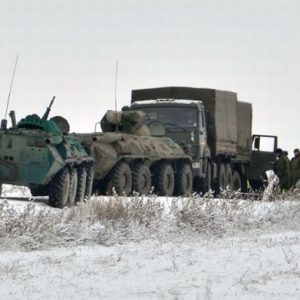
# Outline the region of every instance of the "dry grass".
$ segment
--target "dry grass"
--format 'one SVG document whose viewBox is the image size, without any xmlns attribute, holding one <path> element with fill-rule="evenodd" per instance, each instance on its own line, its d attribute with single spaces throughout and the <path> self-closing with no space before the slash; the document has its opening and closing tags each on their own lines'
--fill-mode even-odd
<svg viewBox="0 0 300 300">
<path fill-rule="evenodd" d="M 278 230 L 289 229 L 299 229 L 300 219 L 300 196 L 299 189 L 282 195 L 273 201 L 263 202 L 244 200 L 244 196 L 237 192 L 233 193 L 226 189 L 222 194 L 222 199 L 214 199 L 212 193 L 202 196 L 194 194 L 187 198 L 180 197 L 171 199 L 157 198 L 154 194 L 147 197 L 138 196 L 126 197 L 115 196 L 109 197 L 94 197 L 87 203 L 81 203 L 77 206 L 61 210 L 48 207 L 43 207 L 33 202 L 23 206 L 15 206 L 6 201 L 0 201 L 0 249 L 13 248 L 29 250 L 52 246 L 67 246 L 89 244 L 95 244 L 110 245 L 146 239 L 170 240 L 183 234 L 183 238 L 196 234 L 204 237 L 214 237 L 219 238 L 225 235 L 242 235 L 245 231 L 254 230 L 266 231 L 275 226 Z"/>
<path fill-rule="evenodd" d="M 207 194 L 202 197 L 195 194 L 181 202 L 178 206 L 178 202 L 174 202 L 172 207 L 173 213 L 176 217 L 177 225 L 182 228 L 189 228 L 198 233 L 213 236 L 220 237 L 226 234 L 232 235 L 242 233 L 249 230 L 267 230 L 272 227 L 277 226 L 282 229 L 286 228 L 293 229 L 299 229 L 300 213 L 300 194 L 298 190 L 295 191 L 277 195 L 277 200 L 275 197 L 269 198 L 273 201 L 263 201 L 257 200 L 257 195 L 247 195 L 246 201 L 244 195 L 238 192 L 232 192 L 227 189 L 221 192 L 220 199 L 212 199 L 212 194 Z"/>
</svg>

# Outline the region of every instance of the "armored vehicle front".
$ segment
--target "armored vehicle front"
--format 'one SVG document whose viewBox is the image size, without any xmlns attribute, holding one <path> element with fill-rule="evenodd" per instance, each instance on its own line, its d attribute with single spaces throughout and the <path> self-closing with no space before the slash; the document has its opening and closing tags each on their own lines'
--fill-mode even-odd
<svg viewBox="0 0 300 300">
<path fill-rule="evenodd" d="M 187 150 L 182 149 L 178 144 L 168 138 L 164 137 L 164 128 L 161 123 L 153 120 L 149 127 L 143 124 L 143 113 L 139 111 L 132 111 L 128 110 L 123 112 L 108 111 L 101 120 L 102 133 L 77 134 L 77 137 L 81 140 L 87 151 L 94 159 L 94 181 L 93 190 L 102 194 L 111 194 L 114 188 L 117 194 L 128 195 L 134 191 L 140 194 L 148 194 L 153 186 L 155 194 L 164 196 L 179 195 L 186 195 L 191 193 L 192 189 L 192 166 L 191 153 Z"/>
<path fill-rule="evenodd" d="M 8 184 L 25 186 L 29 187 L 33 196 L 49 196 L 49 204 L 55 207 L 59 207 L 70 206 L 83 199 L 90 196 L 93 176 L 93 168 L 92 170 L 93 159 L 88 155 L 75 136 L 68 134 L 69 128 L 68 122 L 63 117 L 57 117 L 47 120 L 50 109 L 54 99 L 54 97 L 42 118 L 35 114 L 27 116 L 16 123 L 14 110 L 10 112 L 12 123 L 12 127 L 8 129 L 6 120 L 2 120 L 0 134 L 0 184 Z"/>
</svg>

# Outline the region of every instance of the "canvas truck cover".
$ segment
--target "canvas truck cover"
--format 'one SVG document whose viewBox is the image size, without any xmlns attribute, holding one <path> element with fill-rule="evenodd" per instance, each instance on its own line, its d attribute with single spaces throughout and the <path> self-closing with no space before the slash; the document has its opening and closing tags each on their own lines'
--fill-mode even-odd
<svg viewBox="0 0 300 300">
<path fill-rule="evenodd" d="M 131 102 L 155 99 L 185 99 L 202 101 L 207 112 L 208 143 L 211 149 L 213 155 L 218 154 L 225 154 L 236 155 L 238 149 L 237 145 L 238 141 L 237 101 L 237 94 L 233 92 L 201 88 L 179 87 L 162 87 L 160 88 L 133 90 Z"/>
<path fill-rule="evenodd" d="M 238 156 L 237 158 L 242 161 L 250 161 L 251 159 L 252 145 L 252 104 L 250 103 L 238 101 L 237 119 L 238 123 Z"/>
</svg>

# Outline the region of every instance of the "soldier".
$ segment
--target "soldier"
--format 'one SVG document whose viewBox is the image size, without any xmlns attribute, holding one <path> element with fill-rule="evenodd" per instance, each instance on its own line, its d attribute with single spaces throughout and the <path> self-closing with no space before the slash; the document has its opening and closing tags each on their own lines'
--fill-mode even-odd
<svg viewBox="0 0 300 300">
<path fill-rule="evenodd" d="M 290 160 L 288 157 L 288 151 L 284 150 L 282 153 L 284 154 L 282 155 L 284 155 L 288 158 L 289 162 Z"/>
<path fill-rule="evenodd" d="M 291 179 L 292 187 L 294 188 L 296 184 L 300 179 L 300 153 L 298 148 L 297 147 L 294 151 L 294 157 L 292 158 L 291 165 Z"/>
<path fill-rule="evenodd" d="M 275 151 L 275 156 L 276 154 L 277 159 L 274 165 L 274 171 L 277 176 L 278 176 L 280 189 L 281 192 L 286 191 L 290 189 L 290 164 L 288 159 L 285 154 L 284 156 L 282 149 L 278 147 Z"/>
<path fill-rule="evenodd" d="M 284 150 L 282 151 L 284 152 L 282 152 L 284 156 L 286 156 L 288 160 L 290 169 L 290 188 L 292 186 L 291 183 L 291 161 L 288 156 L 288 151 Z"/>
</svg>

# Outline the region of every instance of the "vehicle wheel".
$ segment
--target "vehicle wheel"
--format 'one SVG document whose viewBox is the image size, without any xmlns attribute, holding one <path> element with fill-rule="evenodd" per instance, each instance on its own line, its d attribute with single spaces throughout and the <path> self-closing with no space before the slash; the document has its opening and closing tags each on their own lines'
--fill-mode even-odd
<svg viewBox="0 0 300 300">
<path fill-rule="evenodd" d="M 238 172 L 236 171 L 233 172 L 232 181 L 232 190 L 235 191 L 242 190 L 242 184 L 240 176 Z"/>
<path fill-rule="evenodd" d="M 70 189 L 70 174 L 68 168 L 65 167 L 57 173 L 55 177 L 52 180 L 49 185 L 49 204 L 54 207 L 62 208 L 68 205 L 68 201 Z"/>
<path fill-rule="evenodd" d="M 228 163 L 225 164 L 226 180 L 226 189 L 228 185 L 231 191 L 232 189 L 232 172 L 231 165 Z"/>
<path fill-rule="evenodd" d="M 132 177 L 131 170 L 128 164 L 124 162 L 119 162 L 114 168 L 112 172 L 111 178 L 112 188 L 115 188 L 115 190 L 118 195 L 122 195 L 125 194 L 126 196 L 130 195 L 131 191 L 132 183 Z"/>
<path fill-rule="evenodd" d="M 219 188 L 226 189 L 227 182 L 226 181 L 226 172 L 224 164 L 222 163 L 220 166 L 219 181 Z"/>
<path fill-rule="evenodd" d="M 177 171 L 175 182 L 176 181 L 175 187 L 176 185 L 176 195 L 188 195 L 192 193 L 193 181 L 193 177 L 192 170 L 189 164 L 187 163 L 182 163 L 184 164 L 180 164 Z"/>
<path fill-rule="evenodd" d="M 75 200 L 75 202 L 82 201 L 84 200 L 85 193 L 86 189 L 87 177 L 87 171 L 84 165 L 80 165 L 77 170 L 78 178 L 77 190 Z"/>
<path fill-rule="evenodd" d="M 160 196 L 172 196 L 174 191 L 175 182 L 174 177 L 174 172 L 173 167 L 169 164 L 165 163 L 161 163 L 157 168 L 155 174 L 155 185 L 156 193 Z"/>
<path fill-rule="evenodd" d="M 145 164 L 141 163 L 140 163 L 135 166 L 132 181 L 132 190 L 137 192 L 138 194 L 143 195 L 148 195 L 150 191 L 151 187 L 151 174 L 149 169 Z"/>
<path fill-rule="evenodd" d="M 70 171 L 70 188 L 68 200 L 68 206 L 70 207 L 74 205 L 75 203 L 76 196 L 77 192 L 78 182 L 78 175 L 77 170 L 76 168 L 72 168 Z"/>
<path fill-rule="evenodd" d="M 93 182 L 94 174 L 93 167 L 94 166 L 90 165 L 86 167 L 86 183 L 84 195 L 84 200 L 89 200 L 92 194 L 93 186 Z"/>
</svg>

